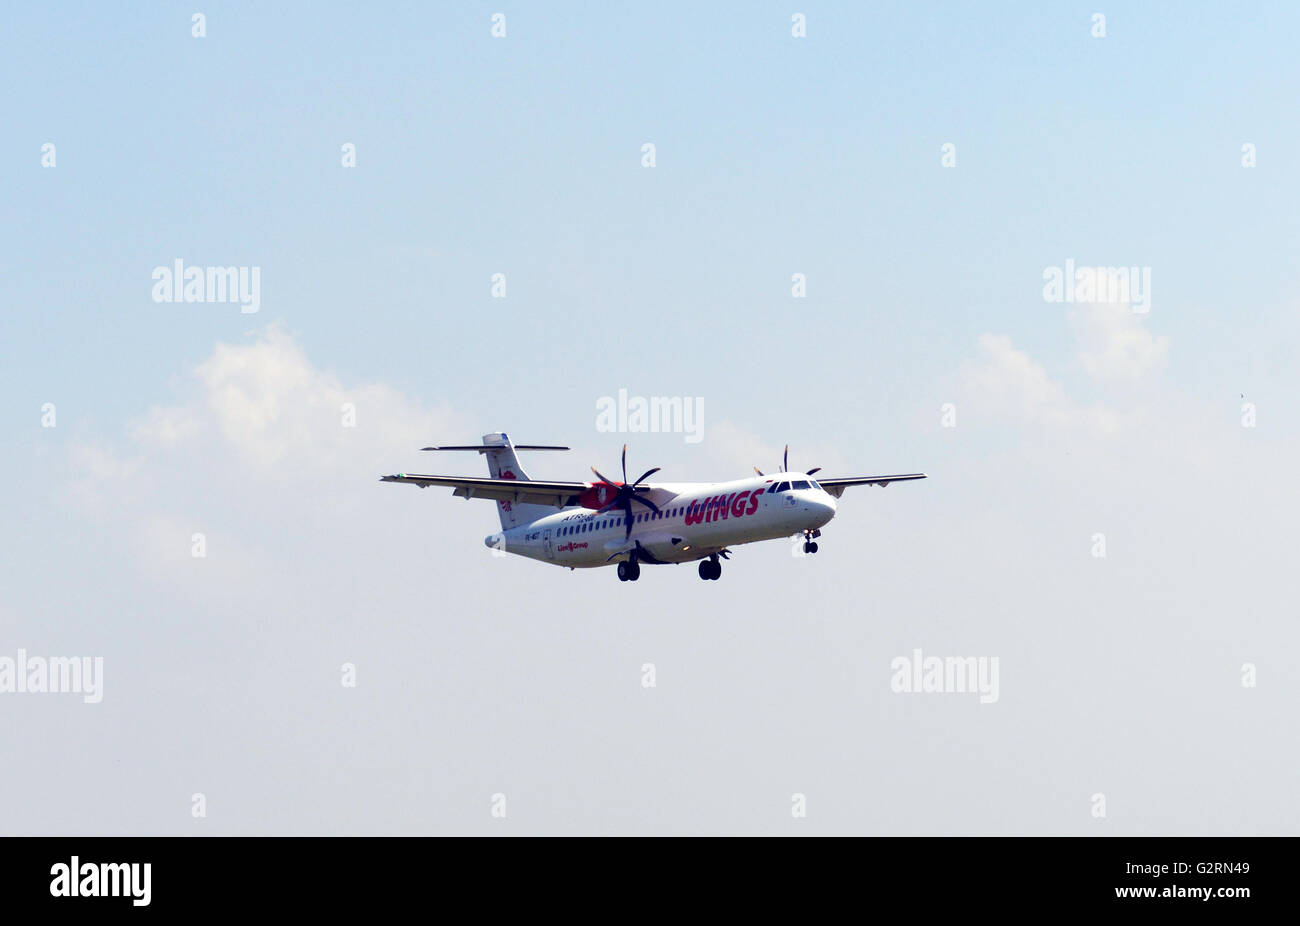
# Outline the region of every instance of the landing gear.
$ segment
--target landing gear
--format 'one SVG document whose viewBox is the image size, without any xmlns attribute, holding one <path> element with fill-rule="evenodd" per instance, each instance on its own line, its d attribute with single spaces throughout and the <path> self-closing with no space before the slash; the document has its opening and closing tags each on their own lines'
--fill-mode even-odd
<svg viewBox="0 0 1300 926">
<path fill-rule="evenodd" d="M 698 569 L 700 578 L 704 580 L 716 580 L 720 578 L 721 572 L 721 564 L 715 556 L 710 558 L 700 561 Z"/>
<path fill-rule="evenodd" d="M 814 529 L 805 531 L 805 541 L 803 545 L 803 552 L 806 554 L 815 554 L 818 550 L 818 546 L 814 538 L 819 537 L 821 533 L 820 529 Z"/>
<path fill-rule="evenodd" d="M 617 567 L 617 573 L 620 581 L 636 581 L 640 575 L 640 565 L 635 559 L 624 562 L 620 562 Z"/>
</svg>

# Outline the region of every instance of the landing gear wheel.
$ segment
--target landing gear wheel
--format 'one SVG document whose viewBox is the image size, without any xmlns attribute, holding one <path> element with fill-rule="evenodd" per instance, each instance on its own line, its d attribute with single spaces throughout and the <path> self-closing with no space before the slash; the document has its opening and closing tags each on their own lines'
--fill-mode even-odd
<svg viewBox="0 0 1300 926">
<path fill-rule="evenodd" d="M 812 543 L 809 541 L 805 541 L 803 545 L 803 551 L 806 555 L 812 553 Z"/>
<path fill-rule="evenodd" d="M 625 562 L 620 562 L 617 566 L 617 574 L 620 581 L 629 581 L 629 573 L 628 564 Z"/>
<path fill-rule="evenodd" d="M 720 578 L 721 570 L 721 563 L 715 558 L 713 559 L 701 560 L 699 567 L 699 574 L 702 580 L 716 580 Z"/>
<path fill-rule="evenodd" d="M 628 581 L 637 581 L 640 576 L 640 565 L 636 560 L 632 560 L 625 564 L 627 568 Z"/>
<path fill-rule="evenodd" d="M 815 541 L 808 544 L 808 553 L 814 554 L 818 552 L 818 545 Z"/>
</svg>

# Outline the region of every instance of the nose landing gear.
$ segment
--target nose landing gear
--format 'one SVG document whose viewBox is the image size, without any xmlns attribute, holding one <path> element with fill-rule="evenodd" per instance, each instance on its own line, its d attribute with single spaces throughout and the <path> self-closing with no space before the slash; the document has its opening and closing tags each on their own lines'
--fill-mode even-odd
<svg viewBox="0 0 1300 926">
<path fill-rule="evenodd" d="M 818 550 L 818 545 L 813 538 L 819 537 L 821 533 L 820 529 L 804 530 L 805 540 L 803 547 L 804 554 L 815 554 Z"/>
</svg>

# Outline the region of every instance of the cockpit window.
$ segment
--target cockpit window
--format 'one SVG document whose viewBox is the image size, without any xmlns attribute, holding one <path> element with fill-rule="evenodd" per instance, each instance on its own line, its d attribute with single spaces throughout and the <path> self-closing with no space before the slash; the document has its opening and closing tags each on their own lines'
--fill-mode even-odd
<svg viewBox="0 0 1300 926">
<path fill-rule="evenodd" d="M 796 490 L 803 490 L 809 488 L 809 483 L 805 480 L 801 480 L 793 483 L 792 488 Z"/>
<path fill-rule="evenodd" d="M 814 480 L 810 480 L 810 485 L 811 483 L 812 488 L 816 489 L 820 491 L 824 491 L 820 485 Z"/>
<path fill-rule="evenodd" d="M 778 493 L 788 491 L 790 488 L 790 483 L 783 481 L 777 487 L 775 491 Z"/>
</svg>

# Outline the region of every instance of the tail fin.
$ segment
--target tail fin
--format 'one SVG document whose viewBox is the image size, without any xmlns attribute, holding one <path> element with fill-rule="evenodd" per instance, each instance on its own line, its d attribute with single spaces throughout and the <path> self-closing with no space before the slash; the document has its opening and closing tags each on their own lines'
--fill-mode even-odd
<svg viewBox="0 0 1300 926">
<path fill-rule="evenodd" d="M 564 446 L 523 444 L 513 446 L 505 432 L 483 435 L 483 445 L 456 445 L 432 446 L 421 449 L 428 451 L 474 451 L 486 455 L 491 478 L 497 479 L 518 480 L 522 482 L 530 481 L 517 460 L 516 450 L 569 450 Z M 555 513 L 557 507 L 548 505 L 523 503 L 503 500 L 498 502 L 498 511 L 503 529 L 526 524 L 546 515 Z"/>
<path fill-rule="evenodd" d="M 485 434 L 483 439 L 490 477 L 526 481 L 530 478 L 519 463 L 514 446 L 505 432 Z M 546 515 L 554 513 L 556 509 L 545 505 L 527 504 L 503 500 L 496 503 L 503 530 L 533 521 Z M 521 445 L 521 449 L 568 449 L 564 448 L 534 445 Z"/>
</svg>

